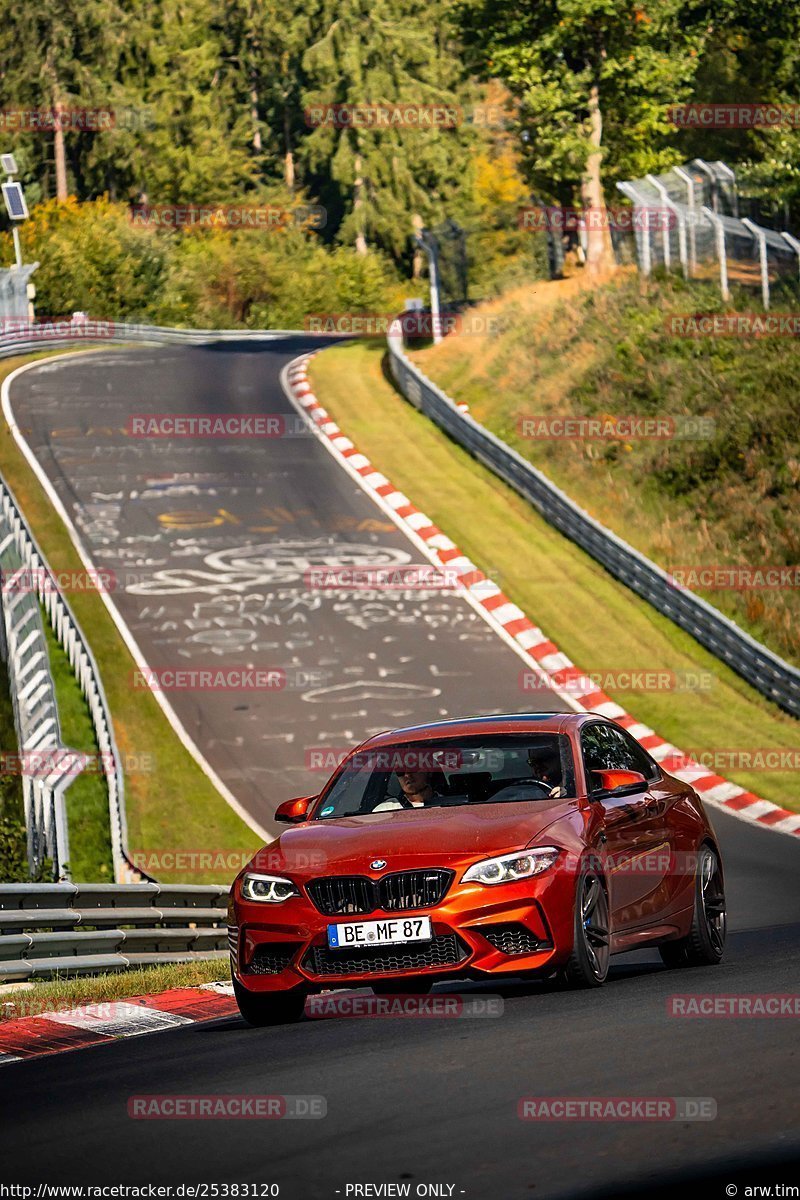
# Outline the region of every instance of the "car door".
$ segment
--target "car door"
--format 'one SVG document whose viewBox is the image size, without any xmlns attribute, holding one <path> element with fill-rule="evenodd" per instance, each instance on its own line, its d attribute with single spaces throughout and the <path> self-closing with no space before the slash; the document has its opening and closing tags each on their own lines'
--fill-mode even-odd
<svg viewBox="0 0 800 1200">
<path fill-rule="evenodd" d="M 670 868 L 664 798 L 658 794 L 655 777 L 661 773 L 633 739 L 615 726 L 602 722 L 585 726 L 580 734 L 589 795 L 602 805 L 604 814 L 605 864 L 613 928 L 617 931 L 654 921 L 665 906 L 665 890 Z M 647 787 L 633 794 L 604 794 L 597 785 L 594 772 L 611 769 L 638 771 L 648 780 Z"/>
</svg>

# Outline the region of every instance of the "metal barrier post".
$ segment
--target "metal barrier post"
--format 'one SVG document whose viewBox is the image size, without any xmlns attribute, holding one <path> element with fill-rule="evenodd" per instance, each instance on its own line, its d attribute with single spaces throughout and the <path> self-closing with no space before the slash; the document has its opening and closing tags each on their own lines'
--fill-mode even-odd
<svg viewBox="0 0 800 1200">
<path fill-rule="evenodd" d="M 770 308 L 770 292 L 766 238 L 764 231 L 746 217 L 741 223 L 752 233 L 758 244 L 761 279 L 762 299 L 765 310 Z"/>
<path fill-rule="evenodd" d="M 689 212 L 688 222 L 689 226 L 689 278 L 694 275 L 696 268 L 696 228 L 695 183 L 690 174 L 680 167 L 674 167 L 674 172 L 687 187 L 687 205 Z"/>
<path fill-rule="evenodd" d="M 710 209 L 704 206 L 701 212 L 710 220 L 715 231 L 715 241 L 720 270 L 720 287 L 723 300 L 727 301 L 731 298 L 728 284 L 727 261 L 724 228 L 721 219 Z"/>
</svg>

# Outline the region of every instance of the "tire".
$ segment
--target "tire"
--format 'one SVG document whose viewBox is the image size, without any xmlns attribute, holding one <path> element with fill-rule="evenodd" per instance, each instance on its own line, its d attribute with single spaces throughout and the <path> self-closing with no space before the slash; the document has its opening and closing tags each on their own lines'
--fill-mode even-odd
<svg viewBox="0 0 800 1200">
<path fill-rule="evenodd" d="M 259 1027 L 295 1022 L 303 1015 L 306 997 L 305 992 L 295 990 L 287 992 L 259 993 L 248 991 L 233 977 L 234 993 L 241 1016 L 250 1026 Z"/>
<path fill-rule="evenodd" d="M 433 985 L 431 981 L 420 979 L 409 980 L 404 978 L 396 981 L 389 980 L 375 981 L 370 986 L 375 995 L 428 995 Z"/>
<path fill-rule="evenodd" d="M 610 919 L 608 899 L 603 880 L 595 868 L 589 864 L 579 875 L 576 888 L 574 910 L 574 939 L 572 953 L 563 973 L 563 980 L 569 986 L 575 988 L 590 988 L 602 986 L 608 975 L 610 956 Z"/>
<path fill-rule="evenodd" d="M 663 943 L 658 949 L 663 962 L 667 967 L 674 968 L 718 964 L 723 956 L 726 932 L 726 904 L 721 866 L 717 852 L 708 845 L 704 845 L 699 850 L 695 878 L 695 893 L 692 925 L 689 933 L 685 938 Z"/>
</svg>

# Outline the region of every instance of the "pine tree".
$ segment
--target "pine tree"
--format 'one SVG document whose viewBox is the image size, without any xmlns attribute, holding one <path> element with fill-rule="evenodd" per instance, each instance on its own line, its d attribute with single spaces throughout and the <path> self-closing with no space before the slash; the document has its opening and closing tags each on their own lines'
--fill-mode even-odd
<svg viewBox="0 0 800 1200">
<path fill-rule="evenodd" d="M 3 108 L 33 114 L 57 114 L 52 131 L 46 123 L 38 129 L 30 127 L 37 118 L 31 114 L 23 118 L 24 130 L 10 128 L 6 140 L 20 158 L 26 180 L 35 180 L 30 199 L 36 200 L 54 189 L 57 199 L 63 202 L 80 177 L 82 159 L 95 134 L 73 125 L 70 114 L 93 109 L 109 111 L 108 99 L 113 79 L 113 29 L 118 26 L 119 11 L 116 0 L 40 0 L 36 3 L 8 6 L 0 23 L 0 94 Z M 54 182 L 48 165 L 54 164 Z"/>
<path fill-rule="evenodd" d="M 463 175 L 469 138 L 464 126 L 363 128 L 324 123 L 314 127 L 314 110 L 329 115 L 329 106 L 407 105 L 457 109 L 462 74 L 444 18 L 445 6 L 434 9 L 422 0 L 324 0 L 319 35 L 303 57 L 310 84 L 303 98 L 313 131 L 303 142 L 303 158 L 324 199 L 326 186 L 333 193 L 332 206 L 342 212 L 338 238 L 355 246 L 362 255 L 370 245 L 383 247 L 398 258 L 407 252 L 415 214 L 427 224 L 443 217 Z"/>
</svg>

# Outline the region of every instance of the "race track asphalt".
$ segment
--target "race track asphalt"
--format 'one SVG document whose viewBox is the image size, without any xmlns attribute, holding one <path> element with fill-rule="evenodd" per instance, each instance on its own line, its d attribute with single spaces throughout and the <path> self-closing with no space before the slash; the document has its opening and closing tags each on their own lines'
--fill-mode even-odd
<svg viewBox="0 0 800 1200">
<path fill-rule="evenodd" d="M 117 350 L 52 360 L 20 375 L 11 388 L 12 411 L 98 568 L 112 573 L 111 595 L 153 671 L 193 668 L 222 672 L 253 666 L 283 686 L 242 690 L 169 690 L 168 697 L 189 734 L 246 810 L 265 827 L 279 802 L 314 790 L 331 773 L 331 755 L 387 728 L 463 714 L 563 709 L 564 703 L 547 691 L 532 698 L 519 684 L 527 664 L 493 632 L 466 599 L 449 591 L 316 588 L 307 573 L 319 566 L 405 566 L 427 561 L 415 546 L 340 467 L 297 414 L 280 386 L 280 370 L 308 344 L 297 338 L 259 343 L 218 343 L 208 347 Z M 277 417 L 279 437 L 157 438 L 133 434 L 137 415 L 255 414 Z M 130 749 L 148 755 L 151 746 Z"/>
</svg>

